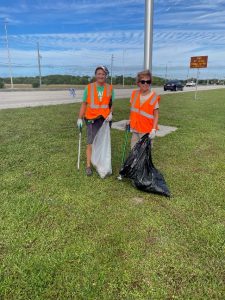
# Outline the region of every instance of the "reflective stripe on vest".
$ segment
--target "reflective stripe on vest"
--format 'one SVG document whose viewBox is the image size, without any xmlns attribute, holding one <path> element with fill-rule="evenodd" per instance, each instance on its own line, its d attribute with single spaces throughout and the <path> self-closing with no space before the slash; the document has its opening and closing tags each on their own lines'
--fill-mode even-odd
<svg viewBox="0 0 225 300">
<path fill-rule="evenodd" d="M 132 106 L 130 110 L 134 112 L 137 112 L 138 114 L 139 110 L 139 109 L 133 107 Z"/>
<path fill-rule="evenodd" d="M 133 112 L 135 112 L 139 113 L 139 114 L 144 116 L 150 119 L 154 119 L 154 115 L 146 113 L 145 111 L 140 110 L 136 108 L 131 107 L 131 109 L 129 109 Z"/>
<path fill-rule="evenodd" d="M 140 115 L 142 115 L 150 119 L 154 119 L 154 115 L 152 115 L 140 110 L 139 114 L 140 112 Z"/>
<path fill-rule="evenodd" d="M 139 91 L 137 90 L 136 89 L 133 102 L 130 110 L 133 112 L 136 112 L 140 114 L 141 115 L 145 116 L 145 117 L 150 119 L 154 119 L 154 115 L 146 113 L 146 112 L 140 109 L 136 108 L 135 107 L 136 102 L 138 97 Z M 150 103 L 150 105 L 153 105 L 157 97 L 156 93 Z"/>
<path fill-rule="evenodd" d="M 136 89 L 135 93 L 132 106 L 134 107 L 136 103 L 138 97 L 139 91 L 137 90 Z"/>
<path fill-rule="evenodd" d="M 150 105 L 153 105 L 157 97 L 156 93 L 155 95 L 152 99 L 150 103 Z"/>
<path fill-rule="evenodd" d="M 95 83 L 91 83 L 90 100 L 91 98 L 90 108 L 95 109 L 103 108 L 107 108 L 110 106 L 108 105 L 96 105 L 94 99 L 94 93 Z M 109 96 L 110 94 L 110 85 L 107 84 L 103 87 L 106 88 L 106 96 Z"/>
</svg>

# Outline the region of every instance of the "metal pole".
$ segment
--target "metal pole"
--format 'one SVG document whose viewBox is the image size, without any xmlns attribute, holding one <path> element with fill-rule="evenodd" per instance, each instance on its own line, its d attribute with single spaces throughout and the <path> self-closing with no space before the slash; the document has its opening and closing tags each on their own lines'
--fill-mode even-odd
<svg viewBox="0 0 225 300">
<path fill-rule="evenodd" d="M 124 75 L 125 71 L 125 67 L 124 60 L 125 53 L 125 49 L 123 49 L 123 88 L 124 86 L 124 79 L 125 73 Z"/>
<path fill-rule="evenodd" d="M 197 70 L 197 76 L 196 83 L 195 96 L 195 101 L 197 98 L 197 89 L 198 83 L 199 71 L 199 67 Z"/>
<path fill-rule="evenodd" d="M 152 69 L 152 59 L 153 39 L 153 24 L 154 4 L 154 0 L 145 0 L 145 31 L 144 50 L 144 69 L 149 69 L 151 73 Z"/>
<path fill-rule="evenodd" d="M 187 78 L 187 82 L 189 78 L 189 72 L 190 68 L 188 66 Z"/>
<path fill-rule="evenodd" d="M 82 134 L 82 130 L 80 126 L 79 131 L 79 139 L 78 150 L 78 154 L 77 167 L 78 171 L 80 168 L 80 162 L 81 148 L 81 144 Z"/>
<path fill-rule="evenodd" d="M 113 71 L 113 60 L 114 58 L 112 53 L 111 60 L 111 85 L 112 85 Z"/>
<path fill-rule="evenodd" d="M 41 56 L 39 50 L 39 42 L 37 42 L 37 46 L 38 56 L 38 61 L 39 75 L 39 86 L 41 87 L 42 82 L 41 75 L 41 66 L 40 62 Z"/>
<path fill-rule="evenodd" d="M 8 58 L 9 72 L 11 80 L 11 87 L 13 90 L 13 84 L 12 71 L 11 60 L 9 46 L 8 40 L 7 27 L 6 25 L 7 23 L 6 19 L 4 22 L 5 28 L 6 42 L 7 48 Z"/>
<path fill-rule="evenodd" d="M 167 69 L 168 67 L 166 63 L 166 68 L 165 77 L 165 81 L 167 81 Z"/>
</svg>

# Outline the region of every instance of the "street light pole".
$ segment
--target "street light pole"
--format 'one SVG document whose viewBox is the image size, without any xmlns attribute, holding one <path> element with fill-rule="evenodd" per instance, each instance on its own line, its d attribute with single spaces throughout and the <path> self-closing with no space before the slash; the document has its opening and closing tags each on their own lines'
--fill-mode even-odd
<svg viewBox="0 0 225 300">
<path fill-rule="evenodd" d="M 189 68 L 188 66 L 187 77 L 187 82 L 189 78 L 189 76 L 190 66 Z"/>
<path fill-rule="evenodd" d="M 168 67 L 166 63 L 166 68 L 165 77 L 165 81 L 167 81 L 167 75 Z"/>
<path fill-rule="evenodd" d="M 125 73 L 124 75 L 125 71 L 125 66 L 124 59 L 125 53 L 125 49 L 123 49 L 123 88 L 124 86 L 124 81 Z"/>
<path fill-rule="evenodd" d="M 144 50 L 144 69 L 149 69 L 151 73 L 152 69 L 152 59 L 153 39 L 153 24 L 154 4 L 154 0 L 145 0 L 145 31 Z"/>
<path fill-rule="evenodd" d="M 112 86 L 113 74 L 113 63 L 114 57 L 112 53 L 111 60 L 111 84 Z"/>
<path fill-rule="evenodd" d="M 6 44 L 7 48 L 8 58 L 9 72 L 11 80 L 11 87 L 13 90 L 13 82 L 12 73 L 11 60 L 9 46 L 8 40 L 7 25 L 6 27 L 7 22 L 5 19 L 4 23 L 5 27 L 5 32 Z"/>
<path fill-rule="evenodd" d="M 38 56 L 38 61 L 39 75 L 39 86 L 40 88 L 42 83 L 41 76 L 41 65 L 40 61 L 41 57 L 39 49 L 39 42 L 37 42 L 37 46 Z"/>
</svg>

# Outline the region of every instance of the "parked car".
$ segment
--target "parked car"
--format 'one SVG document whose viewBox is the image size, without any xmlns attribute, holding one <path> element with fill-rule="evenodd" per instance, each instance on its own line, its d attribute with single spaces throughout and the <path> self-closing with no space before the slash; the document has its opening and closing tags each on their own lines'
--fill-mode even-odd
<svg viewBox="0 0 225 300">
<path fill-rule="evenodd" d="M 172 80 L 168 81 L 168 82 L 164 84 L 164 91 L 171 90 L 171 91 L 175 91 L 179 90 L 182 91 L 184 86 L 180 81 L 176 80 Z"/>
<path fill-rule="evenodd" d="M 195 87 L 196 85 L 197 84 L 193 81 L 188 82 L 186 83 L 186 87 Z"/>
</svg>

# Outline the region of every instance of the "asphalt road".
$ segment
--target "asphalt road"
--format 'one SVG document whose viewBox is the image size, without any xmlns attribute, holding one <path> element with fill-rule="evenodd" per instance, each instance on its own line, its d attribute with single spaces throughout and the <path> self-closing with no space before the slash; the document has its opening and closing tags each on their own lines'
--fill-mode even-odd
<svg viewBox="0 0 225 300">
<path fill-rule="evenodd" d="M 0 93 L 0 109 L 16 108 L 23 107 L 28 107 L 41 106 L 62 104 L 71 103 L 81 102 L 83 93 L 83 90 L 77 90 L 74 98 L 69 94 L 69 90 L 46 91 L 28 90 L 27 91 L 1 90 Z M 132 89 L 115 89 L 115 95 L 116 99 L 129 98 L 131 94 Z M 225 85 L 220 86 L 198 86 L 198 90 L 209 90 L 214 89 L 225 88 Z M 157 94 L 161 94 L 172 93 L 171 91 L 164 92 L 162 87 L 158 88 L 153 88 Z M 184 92 L 195 91 L 195 88 L 189 87 L 184 87 Z M 178 91 L 174 93 L 181 93 Z"/>
</svg>

